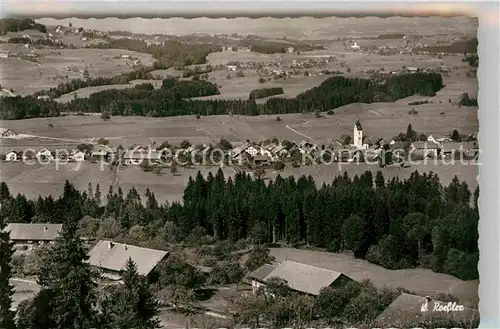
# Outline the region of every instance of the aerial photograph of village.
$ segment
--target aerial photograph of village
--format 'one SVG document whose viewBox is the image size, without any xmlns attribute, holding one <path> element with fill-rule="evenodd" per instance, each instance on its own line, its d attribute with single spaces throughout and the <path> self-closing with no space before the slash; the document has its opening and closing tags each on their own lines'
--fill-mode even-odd
<svg viewBox="0 0 500 329">
<path fill-rule="evenodd" d="M 477 328 L 479 323 L 478 174 L 481 153 L 478 143 L 478 18 L 466 16 L 367 16 L 316 17 L 122 18 L 2 18 L 0 26 L 0 329 L 359 328 Z"/>
</svg>

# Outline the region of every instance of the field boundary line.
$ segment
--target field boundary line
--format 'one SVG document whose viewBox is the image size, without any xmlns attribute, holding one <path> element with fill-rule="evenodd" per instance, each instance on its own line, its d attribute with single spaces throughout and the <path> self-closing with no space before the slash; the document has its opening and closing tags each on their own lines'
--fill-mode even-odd
<svg viewBox="0 0 500 329">
<path fill-rule="evenodd" d="M 286 125 L 286 128 L 310 140 L 312 139 L 312 138 L 296 130 L 288 125 Z"/>
</svg>

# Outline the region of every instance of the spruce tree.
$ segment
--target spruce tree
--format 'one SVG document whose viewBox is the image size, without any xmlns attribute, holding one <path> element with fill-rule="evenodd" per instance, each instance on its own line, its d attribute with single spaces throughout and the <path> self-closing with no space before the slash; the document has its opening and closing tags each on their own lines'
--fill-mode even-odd
<svg viewBox="0 0 500 329">
<path fill-rule="evenodd" d="M 80 238 L 77 233 L 77 221 L 70 218 L 65 221 L 61 235 L 51 249 L 42 263 L 39 270 L 38 281 L 41 288 L 41 293 L 48 292 L 53 296 L 50 301 L 51 317 L 55 324 L 55 329 L 90 329 L 95 325 L 96 317 L 95 305 L 96 301 L 96 286 L 94 273 L 87 262 L 88 258 Z"/>
<path fill-rule="evenodd" d="M 13 287 L 9 282 L 12 272 L 11 264 L 10 263 L 14 252 L 12 243 L 9 238 L 9 233 L 3 231 L 5 227 L 4 223 L 0 218 L 0 328 L 5 329 L 12 329 L 16 328 L 14 319 L 15 313 L 10 310 L 12 302 L 12 296 L 14 293 Z"/>
<path fill-rule="evenodd" d="M 152 292 L 151 291 L 145 278 L 139 275 L 136 264 L 129 258 L 122 273 L 123 286 L 114 291 L 108 302 L 109 310 L 108 318 L 109 322 L 109 328 L 116 329 L 151 329 L 160 328 L 159 321 L 155 318 L 158 313 L 158 305 Z"/>
</svg>

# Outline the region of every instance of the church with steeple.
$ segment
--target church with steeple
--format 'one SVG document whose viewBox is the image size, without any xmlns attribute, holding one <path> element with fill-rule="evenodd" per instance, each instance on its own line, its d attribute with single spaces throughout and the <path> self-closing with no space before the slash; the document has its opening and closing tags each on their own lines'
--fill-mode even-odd
<svg viewBox="0 0 500 329">
<path fill-rule="evenodd" d="M 363 149 L 363 129 L 358 116 L 357 119 L 354 125 L 353 138 L 353 146 L 359 149 Z"/>
</svg>

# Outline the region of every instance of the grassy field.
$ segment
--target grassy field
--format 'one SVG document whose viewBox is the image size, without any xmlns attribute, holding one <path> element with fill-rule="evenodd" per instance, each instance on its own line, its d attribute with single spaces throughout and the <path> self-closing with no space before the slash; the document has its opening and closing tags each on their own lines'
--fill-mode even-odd
<svg viewBox="0 0 500 329">
<path fill-rule="evenodd" d="M 182 201 L 182 196 L 189 177 L 195 176 L 199 170 L 206 177 L 210 171 L 214 176 L 220 167 L 216 166 L 207 167 L 179 168 L 179 175 L 173 176 L 167 167 L 159 175 L 149 172 L 145 172 L 137 166 L 120 167 L 117 172 L 110 170 L 108 166 L 101 167 L 100 164 L 87 162 L 82 164 L 70 163 L 57 166 L 53 163 L 48 165 L 16 163 L 2 163 L 1 181 L 6 181 L 12 194 L 22 193 L 31 198 L 35 198 L 39 195 L 46 196 L 51 195 L 58 197 L 63 191 L 64 182 L 67 180 L 73 183 L 78 190 L 85 190 L 89 182 L 95 185 L 100 183 L 101 191 L 107 191 L 109 186 L 120 187 L 126 192 L 134 186 L 143 196 L 147 188 L 154 192 L 159 202 Z M 462 181 L 466 181 L 472 191 L 477 185 L 478 166 L 462 164 L 446 165 L 426 164 L 414 165 L 408 168 L 397 168 L 393 167 L 381 169 L 377 166 L 365 164 L 345 164 L 340 167 L 335 163 L 331 165 L 320 165 L 295 168 L 287 168 L 282 172 L 270 170 L 266 171 L 266 177 L 273 179 L 278 175 L 285 176 L 292 175 L 297 178 L 303 175 L 311 175 L 319 188 L 323 182 L 331 183 L 337 174 L 342 174 L 345 170 L 352 176 L 361 174 L 368 170 L 375 172 L 381 170 L 387 180 L 396 177 L 403 179 L 409 177 L 411 173 L 417 170 L 422 173 L 431 171 L 439 175 L 442 184 L 448 185 L 455 175 Z M 234 176 L 236 171 L 229 167 L 223 167 L 223 171 L 226 177 Z"/>
<path fill-rule="evenodd" d="M 447 293 L 454 294 L 463 303 L 467 305 L 474 305 L 478 300 L 478 281 L 463 281 L 452 276 L 439 273 L 435 273 L 429 270 L 423 269 L 388 270 L 364 260 L 356 259 L 349 255 L 338 254 L 325 252 L 302 250 L 287 248 L 272 248 L 271 253 L 278 262 L 288 260 L 299 262 L 340 272 L 356 280 L 370 279 L 376 286 L 381 287 L 383 286 L 402 287 L 423 296 L 430 295 L 435 295 L 439 293 Z"/>
<path fill-rule="evenodd" d="M 132 88 L 136 85 L 145 83 L 149 83 L 153 85 L 157 89 L 161 87 L 162 80 L 134 80 L 126 84 L 107 85 L 103 86 L 98 86 L 82 88 L 70 93 L 61 96 L 54 101 L 65 103 L 69 102 L 75 98 L 75 97 L 80 98 L 88 98 L 91 94 L 110 89 L 125 89 Z"/>
<path fill-rule="evenodd" d="M 478 23 L 477 18 L 463 17 L 444 18 L 435 16 L 431 17 L 419 18 L 390 17 L 386 18 L 374 17 L 366 17 L 362 18 L 352 17 L 343 18 L 335 17 L 316 18 L 304 16 L 299 18 L 288 18 L 278 19 L 269 17 L 257 18 L 240 17 L 235 19 L 219 18 L 215 19 L 207 18 L 184 19 L 186 18 L 152 19 L 135 18 L 127 19 L 110 18 L 102 19 L 84 19 L 70 18 L 62 19 L 44 18 L 35 21 L 38 23 L 52 25 L 62 25 L 67 26 L 70 22 L 75 26 L 106 31 L 115 30 L 125 30 L 135 33 L 144 33 L 148 34 L 165 33 L 176 35 L 184 35 L 201 32 L 209 34 L 228 34 L 237 33 L 241 35 L 253 34 L 265 37 L 281 39 L 285 36 L 302 39 L 328 39 L 342 37 L 376 36 L 380 34 L 391 33 L 424 34 L 433 35 L 453 31 L 476 36 Z"/>
<path fill-rule="evenodd" d="M 75 163 L 61 164 L 57 165 L 53 163 L 47 165 L 18 163 L 2 163 L 2 170 L 0 174 L 0 180 L 7 183 L 12 194 L 22 193 L 31 198 L 35 198 L 39 195 L 58 197 L 63 191 L 63 187 L 66 180 L 70 181 L 76 188 L 82 191 L 87 189 L 89 182 L 95 187 L 98 183 L 104 195 L 112 185 L 116 188 L 121 187 L 125 193 L 134 186 L 143 196 L 147 188 L 154 192 L 159 202 L 181 201 L 184 190 L 190 176 L 195 176 L 199 170 L 206 177 L 210 171 L 215 175 L 219 167 L 198 167 L 194 169 L 184 168 L 179 168 L 179 175 L 173 176 L 166 167 L 160 175 L 144 171 L 137 166 L 120 167 L 116 172 L 110 170 L 108 166 L 88 162 L 80 164 Z M 226 177 L 232 175 L 236 172 L 227 166 L 223 168 Z"/>
<path fill-rule="evenodd" d="M 41 49 L 33 52 L 40 56 L 35 62 L 13 58 L 4 59 L 0 59 L 0 83 L 3 87 L 8 89 L 12 88 L 16 94 L 26 95 L 41 90 L 57 86 L 59 83 L 66 82 L 75 78 L 82 78 L 84 69 L 87 69 L 91 77 L 112 77 L 119 74 L 132 71 L 133 60 L 118 58 L 121 54 L 127 54 L 131 57 L 139 59 L 144 66 L 152 65 L 153 59 L 151 55 L 147 54 L 123 50 L 113 49 L 63 49 L 57 50 Z M 5 49 L 10 51 L 11 46 Z"/>
</svg>

